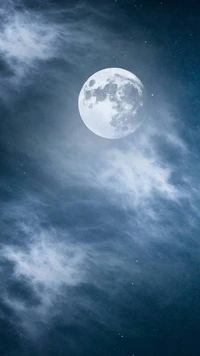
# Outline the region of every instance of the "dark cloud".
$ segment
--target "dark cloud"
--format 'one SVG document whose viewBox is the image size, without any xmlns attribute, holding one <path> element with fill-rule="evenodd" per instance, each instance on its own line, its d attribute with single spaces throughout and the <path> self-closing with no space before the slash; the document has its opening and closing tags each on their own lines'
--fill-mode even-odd
<svg viewBox="0 0 200 356">
<path fill-rule="evenodd" d="M 2 201 L 0 206 L 1 218 L 1 266 L 1 314 L 4 333 L 12 338 L 13 350 L 5 336 L 2 348 L 2 355 L 28 355 L 30 347 L 34 355 L 86 355 L 111 354 L 140 355 L 146 351 L 141 344 L 145 340 L 170 340 L 166 329 L 175 330 L 181 335 L 182 316 L 195 321 L 195 304 L 199 296 L 196 289 L 199 246 L 199 179 L 197 135 L 182 114 L 179 119 L 181 109 L 173 98 L 177 77 L 172 77 L 165 60 L 160 36 L 156 41 L 155 29 L 148 30 L 150 20 L 146 12 L 133 12 L 133 19 L 123 8 L 122 2 L 112 2 L 96 6 L 88 2 L 40 2 L 2 1 L 0 11 L 1 22 L 0 47 L 1 152 L 2 173 L 0 183 Z M 106 140 L 94 135 L 83 125 L 78 113 L 77 102 L 79 92 L 85 80 L 96 71 L 109 66 L 121 67 L 133 72 L 144 82 L 146 93 L 144 108 L 144 122 L 135 134 L 121 140 Z M 149 355 L 156 355 L 153 345 Z M 191 329 L 188 325 L 187 330 L 190 335 Z"/>
</svg>

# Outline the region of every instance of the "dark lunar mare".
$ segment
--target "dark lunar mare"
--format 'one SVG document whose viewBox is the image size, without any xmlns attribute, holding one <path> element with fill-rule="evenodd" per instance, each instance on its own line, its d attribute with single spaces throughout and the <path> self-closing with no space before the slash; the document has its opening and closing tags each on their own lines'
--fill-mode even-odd
<svg viewBox="0 0 200 356">
<path fill-rule="evenodd" d="M 99 87 L 93 90 L 92 87 L 95 83 L 95 79 L 89 82 L 90 90 L 84 90 L 84 101 L 88 101 L 92 98 L 95 98 L 95 104 L 90 104 L 88 108 L 92 109 L 94 105 L 104 101 L 107 97 L 113 104 L 113 109 L 118 112 L 112 116 L 110 123 L 117 131 L 124 131 L 126 132 L 132 128 L 134 117 L 137 111 L 142 105 L 142 99 L 137 90 L 135 86 L 134 80 L 128 79 L 123 75 L 115 74 L 113 78 L 109 80 L 107 80 L 107 84 L 103 87 Z M 121 82 L 126 81 L 126 83 L 119 88 L 123 90 L 119 100 L 116 96 L 118 90 L 118 86 L 115 81 L 120 79 Z M 129 108 L 129 110 L 125 110 L 123 106 L 127 104 L 128 105 L 132 105 L 131 112 Z"/>
</svg>

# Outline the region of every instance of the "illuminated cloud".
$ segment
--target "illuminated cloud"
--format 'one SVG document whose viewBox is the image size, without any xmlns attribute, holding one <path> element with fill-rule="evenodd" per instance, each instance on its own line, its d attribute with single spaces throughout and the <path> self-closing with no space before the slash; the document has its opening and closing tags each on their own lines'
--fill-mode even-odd
<svg viewBox="0 0 200 356">
<path fill-rule="evenodd" d="M 146 106 L 146 121 L 136 133 L 125 140 L 113 142 L 103 140 L 88 132 L 78 117 L 76 98 L 87 73 L 91 74 L 100 66 L 112 64 L 114 50 L 120 55 L 121 47 L 110 50 L 111 33 L 106 30 L 99 31 L 95 21 L 81 15 L 80 22 L 74 19 L 80 12 L 69 8 L 69 21 L 56 22 L 56 16 L 64 15 L 63 11 L 26 11 L 23 5 L 19 10 L 10 2 L 11 9 L 10 13 L 5 5 L 0 14 L 5 20 L 1 23 L 0 46 L 1 57 L 10 74 L 2 76 L 0 94 L 4 97 L 4 85 L 11 90 L 29 81 L 29 75 L 38 73 L 42 79 L 44 70 L 51 85 L 47 88 L 46 81 L 39 84 L 33 77 L 34 89 L 39 98 L 30 103 L 23 111 L 19 110 L 17 118 L 13 121 L 18 130 L 18 122 L 23 121 L 24 137 L 21 129 L 15 149 L 30 170 L 26 181 L 18 177 L 9 184 L 5 178 L 4 188 L 9 197 L 12 189 L 12 201 L 0 206 L 2 222 L 1 262 L 1 302 L 9 308 L 13 316 L 10 320 L 34 335 L 58 316 L 68 323 L 72 321 L 75 325 L 86 324 L 88 315 L 91 319 L 104 321 L 115 330 L 119 328 L 121 322 L 115 314 L 110 318 L 109 308 L 105 311 L 105 304 L 123 303 L 122 308 L 131 299 L 135 311 L 139 309 L 142 298 L 148 293 L 157 301 L 168 302 L 179 297 L 183 290 L 176 288 L 172 292 L 167 285 L 184 284 L 184 274 L 193 272 L 188 267 L 187 260 L 180 256 L 188 254 L 188 240 L 194 243 L 199 220 L 199 173 L 189 148 L 181 137 L 175 124 L 176 120 L 167 106 L 160 102 L 160 113 L 158 118 L 151 113 L 152 105 Z M 67 64 L 72 65 L 79 82 L 71 80 Z M 61 101 L 43 100 L 43 92 L 46 98 L 57 92 Z M 134 69 L 134 59 L 138 65 L 137 55 L 125 64 L 130 70 Z M 83 67 L 79 60 L 87 53 L 87 62 Z M 67 107 L 71 99 L 71 92 L 73 99 L 72 113 Z M 52 61 L 50 67 L 46 63 L 57 58 L 61 61 L 58 65 Z M 31 129 L 27 128 L 24 119 L 28 115 Z M 53 85 L 51 79 L 56 77 L 58 85 Z M 190 252 L 195 259 L 195 246 Z M 96 64 L 88 69 L 87 63 Z M 187 245 L 182 239 L 188 238 Z M 123 40 L 123 48 L 128 45 Z M 102 49 L 106 53 L 102 59 Z M 19 166 L 14 162 L 14 170 Z M 69 130 L 74 123 L 73 132 Z M 65 63 L 64 69 L 60 63 Z"/>
<path fill-rule="evenodd" d="M 2 262 L 0 272 L 2 277 L 1 296 L 1 301 L 7 305 L 14 312 L 17 322 L 29 332 L 35 333 L 37 330 L 36 324 L 45 325 L 48 320 L 58 313 L 59 308 L 59 303 L 63 301 L 70 305 L 70 298 L 68 295 L 68 289 L 72 288 L 81 283 L 85 280 L 85 271 L 86 251 L 80 243 L 76 244 L 67 231 L 61 231 L 49 228 L 48 229 L 42 228 L 40 219 L 32 210 L 32 213 L 19 205 L 19 206 L 6 212 L 4 218 L 8 221 L 12 220 L 12 226 L 5 231 L 9 235 L 10 243 L 2 243 L 0 253 Z M 9 269 L 9 278 L 5 279 L 3 274 L 7 275 Z M 22 222 L 25 216 L 26 222 Z M 56 304 L 58 309 L 54 309 Z"/>
</svg>

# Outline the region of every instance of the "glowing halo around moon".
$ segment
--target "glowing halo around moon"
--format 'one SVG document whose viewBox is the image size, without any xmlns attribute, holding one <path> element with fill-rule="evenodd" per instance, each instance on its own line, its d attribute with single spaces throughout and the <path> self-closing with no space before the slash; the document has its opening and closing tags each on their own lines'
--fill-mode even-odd
<svg viewBox="0 0 200 356">
<path fill-rule="evenodd" d="M 129 71 L 119 68 L 106 68 L 95 73 L 87 79 L 82 88 L 79 95 L 78 104 L 79 112 L 82 119 L 86 126 L 95 134 L 104 138 L 112 139 L 116 139 L 124 137 L 134 132 L 143 121 L 139 112 L 143 104 L 143 97 L 144 87 L 139 78 Z"/>
</svg>

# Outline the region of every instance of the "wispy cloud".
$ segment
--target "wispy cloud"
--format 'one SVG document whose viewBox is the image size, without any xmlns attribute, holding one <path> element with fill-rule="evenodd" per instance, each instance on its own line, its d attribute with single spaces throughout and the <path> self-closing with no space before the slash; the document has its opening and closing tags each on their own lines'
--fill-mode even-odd
<svg viewBox="0 0 200 356">
<path fill-rule="evenodd" d="M 51 177 L 59 172 L 60 184 L 67 185 L 74 185 L 94 188 L 100 191 L 117 205 L 128 209 L 147 208 L 152 209 L 152 217 L 155 209 L 154 202 L 160 199 L 173 202 L 178 204 L 182 199 L 187 198 L 189 192 L 184 184 L 186 177 L 190 181 L 189 177 L 182 162 L 189 160 L 190 155 L 186 145 L 181 138 L 174 125 L 174 120 L 170 114 L 163 111 L 159 121 L 147 114 L 147 119 L 142 128 L 126 141 L 114 143 L 100 141 L 86 135 L 81 130 L 67 143 L 63 141 L 58 142 L 54 141 L 55 144 L 53 148 L 47 143 L 46 147 L 43 146 L 44 151 L 48 158 L 48 162 L 52 162 L 50 170 L 48 165 L 44 167 L 45 171 L 49 173 Z M 168 151 L 172 152 L 176 159 L 171 161 L 167 156 Z M 167 118 L 168 116 L 168 121 L 162 121 L 163 114 Z M 78 136 L 82 137 L 81 141 L 78 140 Z"/>
<path fill-rule="evenodd" d="M 4 7 L 0 14 L 1 20 L 0 49 L 0 54 L 1 58 L 7 65 L 9 72 L 9 78 L 2 78 L 3 82 L 6 84 L 5 80 L 8 79 L 16 85 L 22 84 L 22 80 L 28 81 L 28 78 L 24 78 L 37 68 L 39 63 L 50 59 L 56 55 L 59 33 L 59 27 L 54 24 L 50 24 L 47 20 L 44 15 L 38 13 L 33 11 L 30 12 L 24 8 L 19 9 L 14 6 Z"/>
<path fill-rule="evenodd" d="M 135 311 L 140 303 L 138 296 L 144 296 L 147 290 L 157 300 L 167 301 L 179 296 L 180 291 L 177 287 L 172 294 L 165 282 L 175 286 L 182 281 L 186 273 L 192 273 L 184 256 L 188 252 L 183 237 L 194 243 L 191 253 L 200 245 L 193 235 L 198 226 L 199 212 L 198 184 L 199 176 L 189 149 L 181 137 L 175 124 L 175 120 L 167 105 L 160 103 L 159 116 L 150 112 L 153 105 L 148 103 L 145 113 L 146 121 L 136 133 L 125 140 L 113 142 L 102 140 L 89 133 L 86 128 L 78 124 L 72 137 L 67 136 L 67 124 L 63 124 L 64 128 L 62 134 L 54 130 L 48 130 L 48 137 L 39 131 L 37 126 L 37 141 L 33 140 L 30 131 L 15 150 L 24 151 L 25 145 L 30 151 L 29 162 L 34 160 L 34 168 L 41 173 L 40 178 L 31 175 L 26 193 L 30 197 L 13 198 L 12 202 L 1 205 L 2 235 L 0 254 L 2 262 L 0 272 L 2 278 L 1 291 L 1 301 L 14 312 L 16 322 L 30 332 L 34 333 L 58 314 L 68 321 L 72 319 L 74 323 L 84 323 L 78 313 L 81 309 L 93 319 L 115 324 L 113 328 L 118 329 L 121 321 L 105 310 L 104 299 L 111 304 L 119 297 L 132 293 Z M 1 59 L 6 63 L 10 71 L 8 76 L 0 80 L 11 91 L 11 84 L 18 86 L 29 80 L 29 74 L 36 73 L 41 64 L 56 58 L 62 59 L 80 70 L 77 75 L 94 70 L 105 64 L 110 65 L 113 54 L 106 36 L 113 38 L 109 31 L 103 29 L 99 37 L 98 26 L 91 21 L 87 15 L 81 17 L 79 12 L 69 8 L 68 20 L 57 22 L 56 17 L 66 13 L 59 10 L 43 12 L 27 11 L 24 6 L 17 8 L 9 1 L 12 11 L 9 13 L 7 6 L 3 7 L 0 16 L 4 17 L 1 27 L 0 44 Z M 64 70 L 53 66 L 49 70 L 52 75 L 64 76 Z M 58 122 L 59 110 L 56 105 L 55 118 L 47 117 L 52 122 Z M 39 109 L 47 104 L 36 100 L 33 105 Z M 56 91 L 57 87 L 48 88 L 47 94 Z M 87 65 L 80 63 L 85 53 Z M 92 68 L 88 67 L 98 59 L 98 64 Z M 76 15 L 80 16 L 80 21 L 73 21 Z M 105 55 L 102 59 L 101 48 L 105 50 Z M 66 79 L 65 87 L 69 84 Z"/>
<path fill-rule="evenodd" d="M 86 252 L 82 247 L 80 243 L 76 245 L 66 232 L 61 232 L 49 229 L 43 229 L 30 218 L 29 224 L 24 223 L 18 219 L 17 225 L 13 225 L 10 231 L 13 231 L 21 241 L 17 243 L 3 244 L 0 251 L 2 264 L 1 270 L 1 274 L 5 272 L 10 264 L 12 271 L 8 280 L 4 280 L 1 290 L 1 300 L 14 311 L 16 320 L 29 332 L 35 333 L 37 329 L 36 324 L 45 325 L 47 321 L 58 313 L 59 307 L 59 302 L 65 300 L 67 304 L 70 304 L 67 288 L 73 287 L 84 281 L 85 275 L 84 262 L 86 258 Z M 13 283 L 16 291 L 12 294 L 12 287 Z M 29 218 L 27 212 L 25 217 Z M 58 309 L 54 309 L 56 304 Z M 20 285 L 23 286 L 20 290 Z"/>
<path fill-rule="evenodd" d="M 22 1 L 17 2 L 19 3 L 11 2 L 1 4 L 0 11 L 1 24 L 0 43 L 0 56 L 10 70 L 9 74 L 12 75 L 12 79 L 14 83 L 23 85 L 22 80 L 28 80 L 27 76 L 37 71 L 40 66 L 40 64 L 53 58 L 60 58 L 64 60 L 68 63 L 75 63 L 79 61 L 80 51 L 87 51 L 87 56 L 90 56 L 91 48 L 95 43 L 97 32 L 94 28 L 96 25 L 88 20 L 87 11 L 79 4 L 75 4 L 71 7 L 69 6 L 67 10 L 53 8 L 48 10 L 47 8 L 39 11 L 25 7 Z M 106 44 L 98 37 L 98 46 L 105 48 Z M 74 22 L 74 17 L 81 15 L 80 21 Z M 82 32 L 83 21 L 88 24 Z M 65 16 L 66 21 L 59 21 Z"/>
<path fill-rule="evenodd" d="M 62 174 L 62 178 L 59 182 L 64 189 L 68 188 L 83 191 L 86 196 L 62 199 L 60 204 L 66 212 L 70 210 L 70 225 L 63 220 L 64 227 L 53 226 L 45 216 L 46 206 L 35 199 L 22 199 L 21 203 L 17 202 L 12 206 L 3 206 L 4 229 L 9 237 L 1 247 L 1 268 L 2 282 L 1 291 L 2 301 L 12 310 L 19 325 L 32 335 L 37 335 L 49 321 L 61 314 L 65 321 L 81 324 L 87 323 L 87 317 L 79 318 L 79 313 L 89 313 L 94 320 L 103 320 L 116 330 L 120 328 L 120 322 L 115 315 L 110 319 L 103 303 L 104 297 L 109 303 L 120 296 L 128 287 L 133 289 L 134 309 L 139 305 L 138 294 L 144 295 L 143 286 L 152 294 L 157 302 L 167 303 L 179 297 L 183 286 L 185 274 L 192 275 L 192 269 L 184 258 L 186 252 L 196 258 L 197 241 L 188 235 L 196 232 L 198 217 L 196 210 L 198 202 L 193 189 L 191 176 L 187 175 L 187 190 L 183 183 L 186 179 L 185 170 L 179 171 L 179 184 L 182 178 L 182 185 L 175 184 L 172 178 L 176 170 L 176 166 L 169 166 L 153 147 L 148 151 L 144 149 L 139 151 L 135 147 L 127 145 L 126 149 L 111 149 L 104 151 L 97 162 L 92 159 L 93 155 L 87 156 L 88 162 L 79 159 L 73 160 L 68 156 L 61 160 L 62 155 L 54 154 L 60 165 L 55 165 L 57 174 Z M 18 294 L 12 292 L 12 284 L 24 286 Z M 183 238 L 190 239 L 193 246 L 189 251 Z M 165 284 L 177 286 L 172 293 Z M 48 180 L 54 179 L 52 170 L 50 170 Z M 78 220 L 86 210 L 88 217 Z M 92 289 L 93 293 L 87 293 L 87 288 Z M 95 210 L 95 219 L 90 213 Z M 98 300 L 95 304 L 93 292 Z M 4 280 L 5 273 L 10 278 Z M 190 217 L 194 219 L 190 225 Z M 149 277 L 149 269 L 151 269 L 151 277 Z"/>
</svg>

